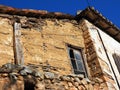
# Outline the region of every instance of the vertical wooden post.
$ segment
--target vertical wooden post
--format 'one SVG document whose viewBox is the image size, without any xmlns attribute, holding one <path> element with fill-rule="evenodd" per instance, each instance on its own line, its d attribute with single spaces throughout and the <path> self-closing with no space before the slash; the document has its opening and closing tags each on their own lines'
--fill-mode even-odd
<svg viewBox="0 0 120 90">
<path fill-rule="evenodd" d="M 20 28 L 21 30 L 21 24 L 16 22 L 14 24 L 14 36 L 13 34 L 14 38 L 14 50 L 15 60 L 15 64 L 19 65 L 23 65 L 24 63 L 24 59 L 22 47 L 20 40 L 21 34 Z"/>
</svg>

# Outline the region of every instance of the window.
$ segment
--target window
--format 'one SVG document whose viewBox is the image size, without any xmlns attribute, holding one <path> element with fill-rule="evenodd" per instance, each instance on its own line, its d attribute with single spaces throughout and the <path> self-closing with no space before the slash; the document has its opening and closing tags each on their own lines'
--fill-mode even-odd
<svg viewBox="0 0 120 90">
<path fill-rule="evenodd" d="M 75 74 L 83 74 L 84 76 L 85 77 L 86 77 L 86 73 L 83 59 L 82 54 L 82 53 L 81 49 L 73 48 L 75 47 L 68 46 L 68 49 L 69 55 L 73 69 Z"/>
<path fill-rule="evenodd" d="M 115 53 L 114 55 L 113 53 L 113 56 L 114 60 L 120 74 L 120 56 Z"/>
</svg>

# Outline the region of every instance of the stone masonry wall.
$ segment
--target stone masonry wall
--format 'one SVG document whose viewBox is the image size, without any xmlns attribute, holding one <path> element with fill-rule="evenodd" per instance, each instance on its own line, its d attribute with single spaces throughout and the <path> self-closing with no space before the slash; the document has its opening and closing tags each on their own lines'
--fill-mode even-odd
<svg viewBox="0 0 120 90">
<path fill-rule="evenodd" d="M 62 75 L 49 71 L 48 72 L 49 67 L 45 67 L 47 66 L 41 64 L 41 66 L 40 65 L 36 66 L 37 65 L 27 66 L 20 66 L 12 64 L 4 64 L 0 69 L 0 90 L 108 90 L 108 89 L 102 79 L 98 78 L 95 78 L 91 80 L 87 79 L 89 78 L 84 78 L 84 76 L 82 75 L 69 74 L 67 75 Z M 41 67 L 43 69 L 40 71 L 39 71 L 36 69 Z"/>
<path fill-rule="evenodd" d="M 24 90 L 25 88 L 29 88 L 29 87 L 25 85 L 32 85 L 32 89 L 34 86 L 34 90 L 61 90 L 59 89 L 66 90 L 97 90 L 101 89 L 108 90 L 107 86 L 106 85 L 105 78 L 101 75 L 103 74 L 101 69 L 99 60 L 97 58 L 97 54 L 96 54 L 94 46 L 85 23 L 84 24 L 84 19 L 81 24 L 74 20 L 65 19 L 45 18 L 34 18 L 22 16 L 18 16 L 4 15 L 0 14 L 0 21 L 1 19 L 0 26 L 0 62 L 2 67 L 1 67 L 0 71 L 1 79 L 0 77 L 1 90 L 8 90 L 8 88 L 12 90 Z M 85 65 L 87 70 L 88 78 L 83 78 L 83 75 L 76 75 L 70 74 L 74 72 L 73 71 L 69 57 L 67 49 L 68 44 L 82 48 L 86 55 L 83 55 L 85 60 Z M 14 25 L 15 21 L 21 25 L 20 30 L 20 35 L 19 41 L 22 47 L 18 48 L 23 50 L 23 54 L 24 58 L 24 65 L 13 65 L 11 64 L 15 62 L 14 57 L 15 57 L 14 40 L 14 32 L 13 34 L 14 29 Z"/>
<path fill-rule="evenodd" d="M 113 89 L 114 86 L 117 90 L 117 85 L 116 85 L 112 71 L 110 68 L 110 64 L 109 64 L 107 56 L 103 47 L 103 45 L 101 39 L 97 30 L 99 30 L 99 29 L 86 20 L 84 20 L 85 26 L 86 24 L 86 29 L 83 29 L 84 31 L 85 36 L 84 34 L 86 48 L 86 52 L 88 60 L 88 64 L 91 70 L 90 70 L 92 74 L 91 73 L 92 77 L 98 77 L 104 80 L 109 88 L 109 89 Z M 103 40 L 107 38 L 104 36 L 102 36 Z M 89 62 L 90 59 L 90 64 Z"/>
<path fill-rule="evenodd" d="M 80 47 L 84 47 L 84 40 L 82 36 L 82 32 L 79 26 L 75 20 L 61 19 L 62 20 L 52 19 L 43 19 L 27 18 L 23 18 L 25 19 L 21 19 L 22 24 L 21 33 L 21 41 L 23 45 L 24 54 L 25 64 L 35 63 L 33 64 L 43 63 L 47 62 L 48 63 L 52 66 L 58 67 L 63 69 L 62 71 L 58 71 L 64 74 L 70 74 L 72 71 L 71 62 L 70 62 L 68 53 L 67 48 L 67 44 L 71 44 L 71 45 Z"/>
<path fill-rule="evenodd" d="M 101 69 L 100 64 L 98 60 L 96 50 L 94 46 L 94 44 L 91 38 L 91 36 L 86 23 L 85 24 L 85 20 L 83 20 L 79 23 L 81 23 L 81 27 L 83 31 L 83 34 L 85 46 L 85 52 L 87 59 L 87 61 L 90 73 L 90 76 L 95 77 L 100 77 L 102 72 Z"/>
<path fill-rule="evenodd" d="M 20 41 L 21 43 L 23 52 L 24 60 L 25 65 L 31 64 L 46 63 L 46 62 L 52 66 L 54 66 L 60 68 L 59 71 L 60 72 L 63 74 L 70 74 L 72 71 L 71 62 L 70 62 L 68 53 L 67 48 L 67 44 L 72 44 L 70 45 L 81 47 L 83 48 L 84 46 L 84 40 L 82 36 L 82 32 L 78 24 L 75 20 L 64 19 L 46 18 L 47 19 L 38 18 L 40 19 L 22 16 L 17 16 L 15 15 L 13 16 L 5 14 L 0 14 L 0 21 L 1 19 L 0 26 L 0 47 L 1 47 L 0 51 L 0 55 L 1 61 L 0 60 L 1 65 L 5 64 L 6 63 L 13 63 L 15 62 L 14 58 L 15 56 L 14 51 L 13 40 L 14 22 L 19 22 L 21 25 L 20 31 L 21 33 Z M 6 56 L 7 54 L 7 58 Z"/>
</svg>

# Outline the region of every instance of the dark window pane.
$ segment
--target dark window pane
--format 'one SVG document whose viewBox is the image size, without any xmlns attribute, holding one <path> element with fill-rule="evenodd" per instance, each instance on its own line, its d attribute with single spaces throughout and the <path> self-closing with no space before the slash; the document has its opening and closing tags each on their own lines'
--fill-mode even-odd
<svg viewBox="0 0 120 90">
<path fill-rule="evenodd" d="M 83 74 L 85 76 L 86 73 L 85 72 L 84 65 L 82 60 L 84 60 L 82 58 L 81 51 L 78 49 L 72 47 L 68 47 L 69 56 L 71 60 L 72 67 L 73 67 L 75 75 L 76 74 Z"/>
<path fill-rule="evenodd" d="M 80 51 L 76 50 L 74 50 L 74 55 L 76 60 L 81 60 L 81 58 Z"/>
<path fill-rule="evenodd" d="M 76 63 L 75 60 L 71 60 L 73 68 L 73 69 L 77 69 Z"/>
<path fill-rule="evenodd" d="M 83 71 L 84 71 L 83 67 L 83 63 L 79 60 L 78 62 L 77 60 L 78 70 Z"/>
<path fill-rule="evenodd" d="M 74 58 L 73 50 L 71 48 L 69 51 L 70 58 Z"/>
</svg>

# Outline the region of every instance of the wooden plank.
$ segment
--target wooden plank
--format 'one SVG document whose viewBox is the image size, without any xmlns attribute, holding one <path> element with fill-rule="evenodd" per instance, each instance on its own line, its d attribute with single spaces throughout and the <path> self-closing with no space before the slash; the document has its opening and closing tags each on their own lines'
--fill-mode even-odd
<svg viewBox="0 0 120 90">
<path fill-rule="evenodd" d="M 16 23 L 15 21 L 14 26 L 14 50 L 15 60 L 15 64 L 19 65 L 23 65 L 24 63 L 24 59 L 22 47 L 20 40 L 21 34 L 20 28 L 21 30 L 21 24 L 20 23 Z"/>
</svg>

